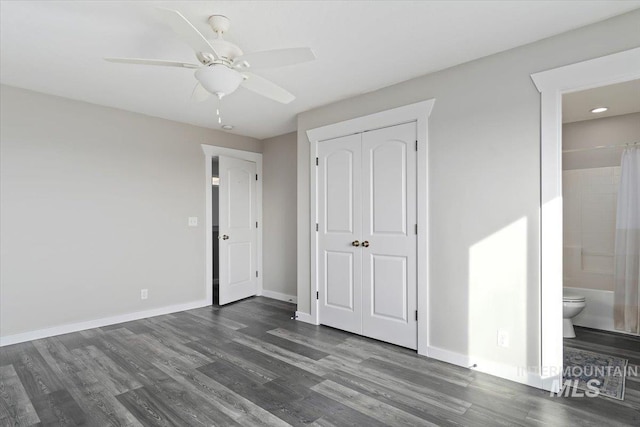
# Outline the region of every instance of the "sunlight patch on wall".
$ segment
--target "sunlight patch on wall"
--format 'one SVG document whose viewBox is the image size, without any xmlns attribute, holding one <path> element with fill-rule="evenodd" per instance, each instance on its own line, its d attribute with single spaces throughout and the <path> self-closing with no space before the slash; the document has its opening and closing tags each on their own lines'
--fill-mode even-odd
<svg viewBox="0 0 640 427">
<path fill-rule="evenodd" d="M 523 217 L 471 246 L 469 250 L 469 294 L 468 307 L 469 317 L 468 340 L 470 360 L 487 359 L 500 363 L 515 365 L 526 360 L 527 306 L 527 218 Z"/>
</svg>

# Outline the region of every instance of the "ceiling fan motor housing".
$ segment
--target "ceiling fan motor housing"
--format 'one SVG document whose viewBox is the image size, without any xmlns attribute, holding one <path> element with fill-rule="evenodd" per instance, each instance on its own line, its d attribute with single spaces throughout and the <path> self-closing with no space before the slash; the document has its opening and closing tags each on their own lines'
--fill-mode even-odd
<svg viewBox="0 0 640 427">
<path fill-rule="evenodd" d="M 234 60 L 234 59 L 243 55 L 242 51 L 239 47 L 232 43 L 228 41 L 221 38 L 217 38 L 209 41 L 224 64 L 230 65 Z"/>
</svg>

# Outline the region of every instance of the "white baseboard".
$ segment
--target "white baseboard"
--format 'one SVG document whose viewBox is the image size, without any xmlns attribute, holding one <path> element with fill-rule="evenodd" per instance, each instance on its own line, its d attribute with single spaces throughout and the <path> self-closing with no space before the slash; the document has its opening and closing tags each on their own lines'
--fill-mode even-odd
<svg viewBox="0 0 640 427">
<path fill-rule="evenodd" d="M 429 346 L 427 350 L 428 357 L 491 375 L 519 383 L 538 388 L 551 387 L 550 382 L 545 382 L 541 376 L 536 372 L 529 372 L 525 369 L 514 366 L 498 363 L 473 357 L 459 353 L 435 347 Z"/>
<path fill-rule="evenodd" d="M 262 296 L 269 298 L 292 303 L 297 304 L 297 297 L 292 295 L 285 294 L 273 291 L 263 289 L 261 293 Z"/>
<path fill-rule="evenodd" d="M 296 320 L 306 323 L 316 325 L 320 324 L 316 322 L 316 321 L 310 314 L 298 311 L 297 310 L 295 314 Z"/>
<path fill-rule="evenodd" d="M 487 360 L 477 359 L 472 361 L 476 366 L 471 369 L 484 373 L 533 387 L 541 389 L 543 388 L 543 378 L 536 372 L 530 372 L 525 368 L 493 362 Z"/>
<path fill-rule="evenodd" d="M 188 310 L 212 305 L 205 300 L 200 300 L 191 302 L 142 311 L 130 313 L 64 325 L 17 334 L 0 337 L 0 347 L 43 338 L 111 325 L 146 318 Z"/>
<path fill-rule="evenodd" d="M 431 346 L 427 346 L 427 357 L 431 358 L 463 367 L 468 368 L 472 365 L 469 356 L 464 355 L 459 353 Z"/>
</svg>

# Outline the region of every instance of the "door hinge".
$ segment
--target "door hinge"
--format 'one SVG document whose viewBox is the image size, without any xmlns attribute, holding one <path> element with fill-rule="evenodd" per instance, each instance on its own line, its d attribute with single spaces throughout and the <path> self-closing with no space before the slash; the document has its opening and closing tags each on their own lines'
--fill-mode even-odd
<svg viewBox="0 0 640 427">
<path fill-rule="evenodd" d="M 316 157 L 316 166 L 320 165 L 319 164 L 319 159 L 320 158 Z"/>
<path fill-rule="evenodd" d="M 258 228 L 258 221 L 256 221 L 256 228 Z"/>
<path fill-rule="evenodd" d="M 256 176 L 256 181 L 258 181 L 258 174 L 256 174 L 256 175 L 255 178 Z"/>
<path fill-rule="evenodd" d="M 320 224 L 316 223 L 316 228 L 315 226 L 317 232 L 318 230 L 319 232 L 319 225 Z"/>
<path fill-rule="evenodd" d="M 415 314 L 415 319 L 417 322 L 418 318 L 418 312 L 416 309 Z"/>
<path fill-rule="evenodd" d="M 416 140 L 416 141 L 415 144 L 416 142 L 415 148 L 417 152 L 418 150 L 418 140 Z"/>
<path fill-rule="evenodd" d="M 316 299 L 319 300 L 319 291 L 317 291 L 316 294 Z"/>
<path fill-rule="evenodd" d="M 417 236 L 418 232 L 418 226 L 419 225 L 415 224 L 415 233 Z"/>
<path fill-rule="evenodd" d="M 258 277 L 258 271 L 256 271 L 256 277 Z"/>
</svg>

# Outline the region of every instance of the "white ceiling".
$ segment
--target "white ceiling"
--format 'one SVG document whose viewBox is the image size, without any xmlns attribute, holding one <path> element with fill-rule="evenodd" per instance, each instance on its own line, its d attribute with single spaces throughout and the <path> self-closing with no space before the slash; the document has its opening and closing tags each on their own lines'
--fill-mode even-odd
<svg viewBox="0 0 640 427">
<path fill-rule="evenodd" d="M 215 116 L 215 100 L 198 103 L 189 100 L 194 84 L 193 70 L 108 63 L 101 59 L 106 56 L 137 57 L 194 62 L 192 51 L 175 37 L 169 28 L 154 19 L 154 5 L 179 10 L 208 38 L 213 35 L 205 20 L 212 14 L 223 14 L 232 19 L 232 25 L 227 37 L 247 52 L 276 48 L 310 46 L 317 55 L 316 61 L 286 68 L 265 70 L 260 73 L 298 95 L 290 105 L 281 105 L 241 88 L 223 100 L 223 121 L 235 126 L 234 133 L 263 138 L 290 132 L 296 129 L 295 117 L 300 112 L 534 41 L 614 16 L 640 7 L 640 1 L 197 1 L 1 1 L 0 6 L 0 83 L 211 128 L 219 128 Z"/>
<path fill-rule="evenodd" d="M 568 123 L 640 112 L 640 80 L 634 80 L 626 82 L 615 84 L 567 94 L 563 96 L 563 123 Z M 590 111 L 598 107 L 608 107 L 607 111 L 595 114 Z"/>
</svg>

